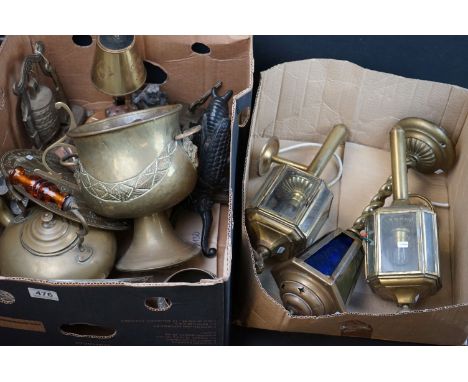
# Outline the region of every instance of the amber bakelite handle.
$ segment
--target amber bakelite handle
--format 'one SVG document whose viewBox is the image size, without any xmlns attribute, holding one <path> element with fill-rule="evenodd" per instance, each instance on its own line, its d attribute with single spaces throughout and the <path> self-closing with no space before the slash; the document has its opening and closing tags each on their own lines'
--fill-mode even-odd
<svg viewBox="0 0 468 382">
<path fill-rule="evenodd" d="M 54 184 L 36 175 L 27 175 L 25 169 L 19 166 L 9 172 L 9 180 L 12 185 L 22 185 L 28 193 L 35 198 L 45 202 L 53 202 L 62 210 L 67 211 L 76 208 L 75 202 L 73 197 L 67 193 L 60 192 L 59 188 Z"/>
</svg>

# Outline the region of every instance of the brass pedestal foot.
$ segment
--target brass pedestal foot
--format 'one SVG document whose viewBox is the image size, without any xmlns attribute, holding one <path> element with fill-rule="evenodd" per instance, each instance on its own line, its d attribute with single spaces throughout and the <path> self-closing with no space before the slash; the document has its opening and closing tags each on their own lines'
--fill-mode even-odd
<svg viewBox="0 0 468 382">
<path fill-rule="evenodd" d="M 200 253 L 200 248 L 192 244 L 186 243 L 177 237 L 165 213 L 161 212 L 135 219 L 134 226 L 134 233 L 132 243 L 126 252 L 117 263 L 116 268 L 120 271 L 130 272 L 154 270 L 173 266 L 188 260 Z"/>
</svg>

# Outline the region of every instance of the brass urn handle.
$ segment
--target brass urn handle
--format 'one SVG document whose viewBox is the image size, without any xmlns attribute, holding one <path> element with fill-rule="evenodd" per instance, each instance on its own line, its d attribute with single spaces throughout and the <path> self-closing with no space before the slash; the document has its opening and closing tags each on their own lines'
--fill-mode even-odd
<svg viewBox="0 0 468 382">
<path fill-rule="evenodd" d="M 76 152 L 75 146 L 64 142 L 67 137 L 66 134 L 58 140 L 50 145 L 43 151 L 42 158 L 42 163 L 48 172 L 55 175 L 59 176 L 61 175 L 51 169 L 47 162 L 47 154 L 53 149 L 60 147 L 64 147 Z M 75 119 L 73 113 L 67 104 L 63 102 L 56 102 L 54 107 L 58 110 L 63 108 L 69 116 L 70 124 L 68 131 L 71 131 L 77 127 L 77 124 Z M 65 167 L 71 168 L 76 166 L 77 156 L 78 155 L 74 155 L 66 159 L 60 159 L 60 164 Z"/>
</svg>

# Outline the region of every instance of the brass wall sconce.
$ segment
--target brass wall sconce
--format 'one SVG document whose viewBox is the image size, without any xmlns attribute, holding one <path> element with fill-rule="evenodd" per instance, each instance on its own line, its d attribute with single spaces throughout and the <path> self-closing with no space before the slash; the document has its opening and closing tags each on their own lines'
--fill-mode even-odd
<svg viewBox="0 0 468 382">
<path fill-rule="evenodd" d="M 285 260 L 294 256 L 313 242 L 328 217 L 333 195 L 320 176 L 337 147 L 345 141 L 347 133 L 347 128 L 342 124 L 334 126 L 321 148 L 309 166 L 306 166 L 278 157 L 279 145 L 278 140 L 272 139 L 262 151 L 259 166 L 259 172 L 265 174 L 273 161 L 281 165 L 274 168 L 257 193 L 250 208 L 246 209 L 247 226 L 250 237 L 255 246 L 257 258 L 256 263 L 257 272 L 262 272 L 264 265 L 264 259 L 272 257 Z"/>
<path fill-rule="evenodd" d="M 338 229 L 328 234 L 297 257 L 275 266 L 272 270 L 272 274 L 278 286 L 283 304 L 290 313 L 296 315 L 315 315 L 332 314 L 336 312 L 343 312 L 347 301 L 352 292 L 358 277 L 361 263 L 364 256 L 361 236 L 366 224 L 366 219 L 377 210 L 384 206 L 385 200 L 392 195 L 393 184 L 391 176 L 384 182 L 349 230 Z M 407 148 L 405 156 L 407 165 L 420 172 L 429 173 L 433 172 L 446 171 L 453 165 L 454 157 L 453 145 L 443 129 L 428 121 L 418 118 L 407 118 L 400 121 L 398 125 L 405 133 L 405 138 Z M 409 195 L 409 203 L 422 202 L 431 209 L 431 204 L 427 199 L 417 195 Z"/>
<path fill-rule="evenodd" d="M 411 204 L 408 192 L 407 165 L 407 142 L 413 140 L 415 145 L 421 146 L 425 142 L 424 150 L 420 150 L 424 165 L 418 167 L 426 172 L 446 171 L 454 164 L 455 152 L 452 143 L 443 130 L 427 121 L 416 119 L 400 121 L 390 132 L 393 191 L 393 201 L 392 206 L 378 209 L 366 217 L 365 264 L 366 278 L 373 291 L 383 298 L 395 301 L 400 306 L 412 306 L 425 297 L 436 293 L 441 286 L 436 214 L 430 202 L 420 205 Z"/>
<path fill-rule="evenodd" d="M 361 263 L 364 256 L 362 242 L 361 231 L 364 227 L 365 219 L 369 213 L 383 206 L 386 200 L 392 193 L 392 181 L 390 177 L 374 196 L 350 229 L 344 230 L 339 228 L 325 236 L 298 256 L 277 265 L 272 270 L 272 274 L 278 286 L 283 304 L 292 315 L 322 315 L 345 311 L 345 306 L 353 290 L 360 272 Z"/>
</svg>

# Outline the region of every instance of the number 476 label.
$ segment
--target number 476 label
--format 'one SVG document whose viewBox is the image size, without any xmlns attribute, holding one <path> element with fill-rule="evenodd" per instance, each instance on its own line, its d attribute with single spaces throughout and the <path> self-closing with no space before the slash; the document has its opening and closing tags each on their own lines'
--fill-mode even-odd
<svg viewBox="0 0 468 382">
<path fill-rule="evenodd" d="M 58 294 L 54 291 L 31 288 L 28 288 L 29 293 L 32 298 L 37 298 L 44 299 L 48 300 L 59 301 Z"/>
</svg>

